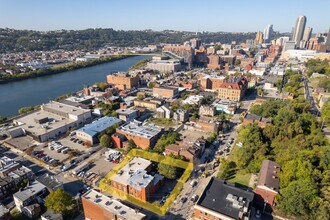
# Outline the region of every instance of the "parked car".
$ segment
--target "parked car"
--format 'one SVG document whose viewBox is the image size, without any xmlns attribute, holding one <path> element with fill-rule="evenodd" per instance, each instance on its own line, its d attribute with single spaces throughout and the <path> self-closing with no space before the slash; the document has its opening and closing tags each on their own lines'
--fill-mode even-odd
<svg viewBox="0 0 330 220">
<path fill-rule="evenodd" d="M 196 181 L 198 180 L 192 180 L 190 184 L 191 188 L 192 187 L 196 186 L 198 182 Z"/>
<path fill-rule="evenodd" d="M 183 204 L 184 203 L 187 201 L 187 197 L 181 197 L 180 200 Z"/>
<path fill-rule="evenodd" d="M 192 203 L 193 202 L 196 202 L 198 199 L 198 195 L 194 194 L 191 198 Z"/>
</svg>

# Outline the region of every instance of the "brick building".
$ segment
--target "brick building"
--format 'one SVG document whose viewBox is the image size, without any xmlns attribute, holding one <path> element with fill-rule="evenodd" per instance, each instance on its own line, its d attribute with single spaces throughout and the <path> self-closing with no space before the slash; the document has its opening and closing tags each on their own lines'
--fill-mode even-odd
<svg viewBox="0 0 330 220">
<path fill-rule="evenodd" d="M 158 174 L 152 175 L 148 174 L 148 170 L 151 164 L 152 163 L 148 160 L 138 157 L 134 157 L 131 161 L 122 168 L 111 180 L 111 186 L 115 188 L 133 196 L 143 201 L 147 201 L 153 193 L 155 193 L 162 184 L 164 177 Z"/>
<path fill-rule="evenodd" d="M 221 69 L 222 65 L 221 67 L 221 57 L 218 55 L 210 55 L 208 56 L 207 57 L 207 68 L 214 69 Z"/>
<path fill-rule="evenodd" d="M 243 77 L 244 78 L 237 78 L 227 79 L 226 82 L 223 83 L 219 86 L 221 87 L 217 89 L 218 93 L 218 98 L 223 99 L 225 99 L 233 101 L 239 101 L 243 98 L 248 87 L 248 83 L 247 79 Z"/>
<path fill-rule="evenodd" d="M 275 204 L 275 196 L 278 194 L 279 190 L 279 177 L 278 175 L 280 171 L 280 166 L 276 163 L 272 161 L 268 160 L 264 160 L 261 167 L 257 184 L 255 191 L 256 195 L 255 199 L 257 203 L 261 207 L 263 207 L 264 203 L 266 203 L 268 207 L 266 208 L 270 208 L 270 206 L 274 206 Z"/>
<path fill-rule="evenodd" d="M 134 106 L 137 107 L 143 107 L 149 109 L 155 109 L 159 107 L 159 104 L 158 103 L 146 100 L 134 100 Z"/>
<path fill-rule="evenodd" d="M 254 193 L 243 190 L 234 186 L 234 184 L 227 183 L 214 177 L 212 177 L 197 202 L 194 208 L 195 212 L 194 219 L 197 220 L 203 219 L 204 220 L 212 220 L 216 219 L 225 220 L 246 220 L 250 219 L 250 214 L 252 203 L 254 197 Z"/>
<path fill-rule="evenodd" d="M 153 125 L 147 125 L 143 126 L 141 122 L 135 121 L 128 123 L 116 129 L 116 133 L 124 135 L 128 140 L 133 140 L 135 144 L 139 147 L 143 149 L 151 149 L 156 143 L 158 139 L 161 135 L 163 131 L 164 130 L 160 127 Z M 119 148 L 121 147 L 117 145 L 113 147 Z"/>
<path fill-rule="evenodd" d="M 154 87 L 153 90 L 153 95 L 154 97 L 165 98 L 176 98 L 179 94 L 178 88 L 176 87 Z"/>
<path fill-rule="evenodd" d="M 168 45 L 164 46 L 163 50 L 166 55 L 171 55 L 166 53 L 167 52 L 169 52 L 178 56 L 178 57 L 182 57 L 184 60 L 184 62 L 189 63 L 187 64 L 192 65 L 194 58 L 194 50 L 191 46 L 175 45 Z"/>
<path fill-rule="evenodd" d="M 139 84 L 139 77 L 137 76 L 131 76 L 127 73 L 121 72 L 123 73 L 112 74 L 107 76 L 107 83 L 114 85 L 120 90 L 132 89 L 133 88 L 138 88 Z"/>
<path fill-rule="evenodd" d="M 205 76 L 201 79 L 200 83 L 201 85 L 201 89 L 206 90 L 216 90 L 225 82 L 226 78 L 222 76 Z"/>
<path fill-rule="evenodd" d="M 84 213 L 85 219 L 92 220 L 107 220 L 111 219 L 122 220 L 141 220 L 146 219 L 146 215 L 136 210 L 125 205 L 119 201 L 115 199 L 102 194 L 92 189 L 86 192 L 82 197 L 82 202 Z"/>
</svg>

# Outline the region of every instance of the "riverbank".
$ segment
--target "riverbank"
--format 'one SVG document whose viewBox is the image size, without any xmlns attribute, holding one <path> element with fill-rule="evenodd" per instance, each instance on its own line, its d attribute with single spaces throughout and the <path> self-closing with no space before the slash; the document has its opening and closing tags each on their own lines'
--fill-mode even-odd
<svg viewBox="0 0 330 220">
<path fill-rule="evenodd" d="M 123 59 L 134 56 L 135 55 L 113 55 L 113 56 L 85 62 L 72 63 L 47 69 L 41 69 L 24 73 L 22 73 L 14 75 L 8 75 L 1 77 L 0 78 L 0 84 L 3 84 L 15 81 L 23 80 L 33 78 L 57 74 L 79 69 L 93 66 L 105 63 L 107 63 Z"/>
<path fill-rule="evenodd" d="M 50 101 L 61 95 L 75 92 L 83 89 L 84 86 L 92 85 L 96 82 L 102 82 L 106 80 L 106 76 L 114 72 L 124 72 L 129 70 L 129 68 L 139 61 L 151 57 L 151 55 L 136 56 L 134 55 L 123 59 L 84 68 L 68 71 L 62 74 L 55 74 L 21 80 L 6 83 L 0 85 L 0 115 L 9 118 L 17 114 L 19 109 L 26 106 L 34 106 L 49 102 Z"/>
</svg>

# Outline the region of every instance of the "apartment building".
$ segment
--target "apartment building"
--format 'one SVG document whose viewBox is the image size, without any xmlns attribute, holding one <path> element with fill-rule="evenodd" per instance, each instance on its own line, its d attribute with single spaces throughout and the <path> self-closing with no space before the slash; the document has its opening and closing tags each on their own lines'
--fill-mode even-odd
<svg viewBox="0 0 330 220">
<path fill-rule="evenodd" d="M 189 63 L 187 64 L 192 65 L 194 58 L 194 50 L 191 46 L 177 45 L 165 45 L 163 49 L 164 54 L 171 56 L 172 55 L 173 57 L 173 54 L 177 56 L 177 57 L 174 58 L 183 58 L 184 60 L 184 62 Z"/>
<path fill-rule="evenodd" d="M 122 72 L 119 73 L 111 74 L 107 76 L 107 83 L 110 84 L 115 85 L 119 90 L 123 90 L 135 88 L 138 88 L 139 84 L 139 77 L 137 76 L 130 76 L 128 73 Z"/>
</svg>

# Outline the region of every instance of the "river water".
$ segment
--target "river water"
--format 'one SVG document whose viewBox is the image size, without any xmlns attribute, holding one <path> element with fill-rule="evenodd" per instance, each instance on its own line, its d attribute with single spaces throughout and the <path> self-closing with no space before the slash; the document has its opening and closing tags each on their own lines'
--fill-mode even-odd
<svg viewBox="0 0 330 220">
<path fill-rule="evenodd" d="M 16 115 L 21 107 L 38 105 L 46 102 L 64 94 L 82 90 L 85 85 L 91 85 L 96 82 L 106 81 L 106 76 L 113 71 L 126 71 L 138 61 L 149 57 L 151 56 L 136 56 L 108 63 L 98 65 L 86 68 L 69 71 L 53 75 L 34 78 L 13 82 L 10 82 L 6 84 L 0 84 L 0 116 L 5 116 L 7 117 Z"/>
</svg>

